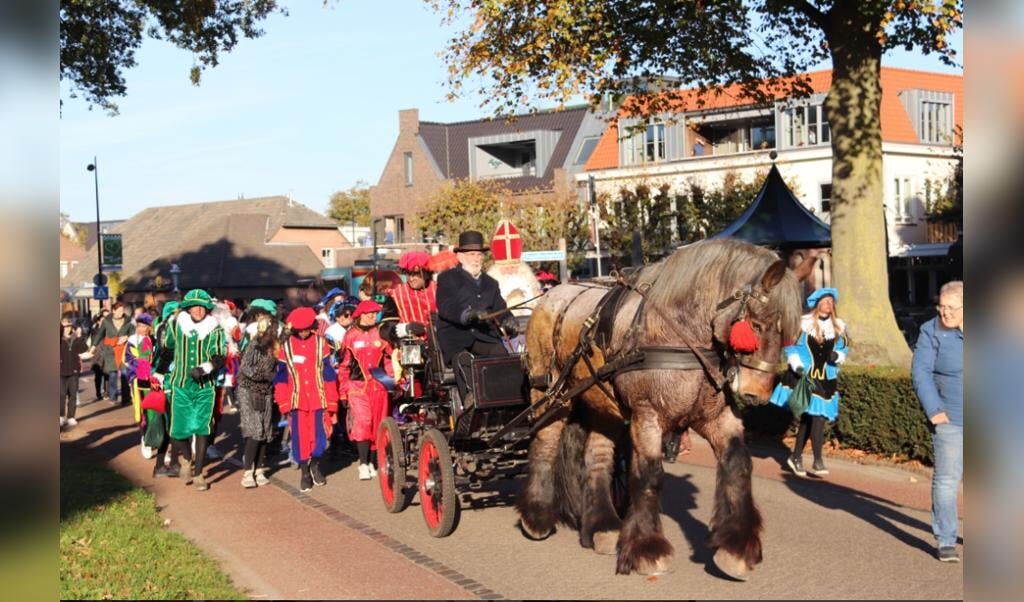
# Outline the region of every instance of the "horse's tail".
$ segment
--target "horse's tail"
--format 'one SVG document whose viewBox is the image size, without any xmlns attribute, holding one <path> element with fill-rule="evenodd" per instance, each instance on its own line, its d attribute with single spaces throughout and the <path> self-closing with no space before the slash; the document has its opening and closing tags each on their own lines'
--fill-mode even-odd
<svg viewBox="0 0 1024 602">
<path fill-rule="evenodd" d="M 585 455 L 588 431 L 579 414 L 579 410 L 575 408 L 570 416 L 561 436 L 554 477 L 556 494 L 559 505 L 559 513 L 563 521 L 575 529 L 579 530 L 584 509 L 584 500 L 586 480 Z"/>
</svg>

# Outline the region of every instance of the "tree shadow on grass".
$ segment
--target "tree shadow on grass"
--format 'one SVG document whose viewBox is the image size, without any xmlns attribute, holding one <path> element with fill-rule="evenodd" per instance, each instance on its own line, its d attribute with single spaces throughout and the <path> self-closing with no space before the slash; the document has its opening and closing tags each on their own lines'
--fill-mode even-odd
<svg viewBox="0 0 1024 602">
<path fill-rule="evenodd" d="M 60 469 L 59 480 L 60 522 L 64 523 L 72 520 L 81 513 L 102 511 L 104 506 L 137 488 L 129 480 L 107 467 L 102 459 L 70 442 L 60 442 Z"/>
</svg>

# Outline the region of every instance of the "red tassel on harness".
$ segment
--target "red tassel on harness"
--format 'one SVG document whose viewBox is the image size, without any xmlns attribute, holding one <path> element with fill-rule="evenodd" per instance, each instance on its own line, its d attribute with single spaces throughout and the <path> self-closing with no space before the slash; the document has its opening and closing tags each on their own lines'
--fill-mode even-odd
<svg viewBox="0 0 1024 602">
<path fill-rule="evenodd" d="M 749 321 L 745 320 L 741 320 L 734 323 L 730 331 L 729 340 L 730 345 L 735 352 L 744 354 L 756 352 L 759 347 L 759 341 Z"/>
</svg>

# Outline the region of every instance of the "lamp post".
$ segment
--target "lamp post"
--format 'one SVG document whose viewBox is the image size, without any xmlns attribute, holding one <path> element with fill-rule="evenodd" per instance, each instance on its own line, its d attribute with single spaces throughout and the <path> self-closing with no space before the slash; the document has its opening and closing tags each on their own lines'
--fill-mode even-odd
<svg viewBox="0 0 1024 602">
<path fill-rule="evenodd" d="M 97 266 L 97 274 L 102 274 L 102 245 L 100 219 L 100 205 L 98 193 L 98 161 L 94 155 L 94 161 L 87 166 L 87 170 L 93 172 L 94 176 L 96 215 L 96 237 L 97 257 L 98 261 Z"/>
<path fill-rule="evenodd" d="M 173 291 L 176 296 L 180 298 L 179 277 L 182 271 L 177 263 L 173 263 L 169 271 L 171 275 L 173 284 Z"/>
<path fill-rule="evenodd" d="M 595 180 L 593 175 L 589 175 L 588 182 L 590 207 L 593 221 L 596 259 L 597 272 L 598 278 L 603 276 L 602 270 L 601 251 L 599 229 L 600 222 L 599 217 L 599 209 L 596 200 Z"/>
<path fill-rule="evenodd" d="M 371 220 L 371 226 L 373 245 L 372 258 L 374 271 L 378 270 L 377 269 L 378 256 L 377 239 L 377 235 L 376 224 L 380 222 L 384 221 L 384 218 L 376 218 Z"/>
</svg>

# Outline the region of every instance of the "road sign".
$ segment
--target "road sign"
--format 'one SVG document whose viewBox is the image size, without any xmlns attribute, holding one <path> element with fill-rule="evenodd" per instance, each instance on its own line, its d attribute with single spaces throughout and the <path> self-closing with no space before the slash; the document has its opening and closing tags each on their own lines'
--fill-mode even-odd
<svg viewBox="0 0 1024 602">
<path fill-rule="evenodd" d="M 93 297 L 98 300 L 103 300 L 109 298 L 109 288 L 106 286 L 93 286 Z"/>
<path fill-rule="evenodd" d="M 92 281 L 94 285 L 99 287 L 106 286 L 108 281 L 108 277 L 102 273 L 98 273 L 94 275 L 94 276 Z"/>
<path fill-rule="evenodd" d="M 561 250 L 548 250 L 546 251 L 535 251 L 523 252 L 521 257 L 522 261 L 527 262 L 554 261 L 564 261 L 566 258 L 566 253 Z"/>
<path fill-rule="evenodd" d="M 123 256 L 122 249 L 122 234 L 103 233 L 101 234 L 103 265 L 101 267 L 101 272 L 116 272 L 122 269 Z"/>
</svg>

